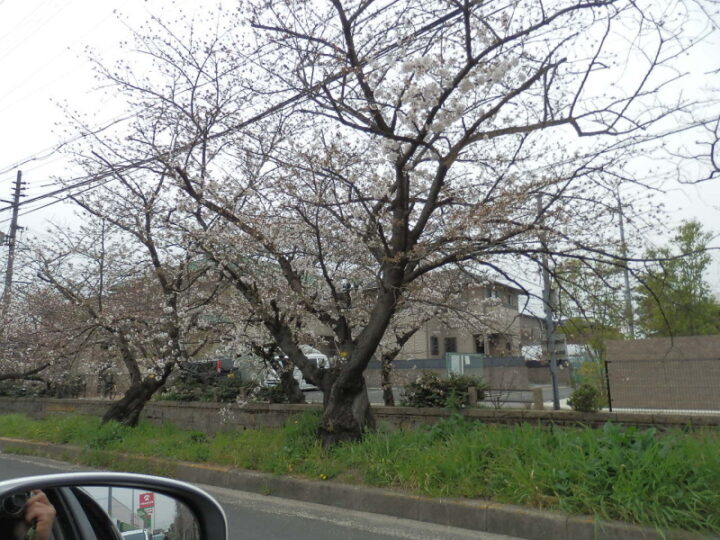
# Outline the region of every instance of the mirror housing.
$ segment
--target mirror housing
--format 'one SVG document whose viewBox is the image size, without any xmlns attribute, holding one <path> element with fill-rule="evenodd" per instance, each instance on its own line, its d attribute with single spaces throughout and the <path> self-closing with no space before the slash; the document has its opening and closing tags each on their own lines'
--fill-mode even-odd
<svg viewBox="0 0 720 540">
<path fill-rule="evenodd" d="M 201 540 L 227 540 L 227 521 L 222 507 L 206 492 L 187 483 L 167 478 L 154 476 L 130 473 L 94 472 L 82 472 L 80 473 L 65 473 L 18 478 L 0 482 L 0 501 L 4 501 L 9 497 L 29 492 L 36 489 L 86 487 L 113 487 L 153 491 L 170 497 L 184 504 L 193 514 L 197 522 Z"/>
</svg>

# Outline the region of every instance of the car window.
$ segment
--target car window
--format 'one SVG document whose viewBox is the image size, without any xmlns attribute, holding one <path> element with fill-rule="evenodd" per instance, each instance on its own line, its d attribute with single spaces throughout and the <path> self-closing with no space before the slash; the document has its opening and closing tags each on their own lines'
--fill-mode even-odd
<svg viewBox="0 0 720 540">
<path fill-rule="evenodd" d="M 52 540 L 64 540 L 74 538 L 77 534 L 76 528 L 61 509 L 68 508 L 56 490 L 51 489 L 45 491 L 47 497 L 50 502 L 56 509 L 56 517 L 52 531 Z"/>
<path fill-rule="evenodd" d="M 113 535 L 105 537 L 97 535 L 89 519 L 86 511 L 74 492 L 72 488 L 57 488 L 54 499 L 48 493 L 48 497 L 56 509 L 57 514 L 56 521 L 63 531 L 63 538 L 66 540 L 106 540 L 117 540 Z"/>
<path fill-rule="evenodd" d="M 77 498 L 91 526 L 99 540 L 123 540 L 119 532 L 103 508 L 98 505 L 83 489 L 77 488 L 71 488 L 73 493 Z M 139 537 L 139 540 L 145 540 L 145 537 Z"/>
</svg>

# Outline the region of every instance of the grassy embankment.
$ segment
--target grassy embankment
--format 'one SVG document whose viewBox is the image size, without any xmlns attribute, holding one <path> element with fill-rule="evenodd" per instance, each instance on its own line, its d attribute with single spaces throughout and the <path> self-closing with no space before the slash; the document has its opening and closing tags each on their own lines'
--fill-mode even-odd
<svg viewBox="0 0 720 540">
<path fill-rule="evenodd" d="M 222 465 L 311 478 L 402 489 L 427 496 L 483 498 L 508 503 L 595 516 L 658 527 L 720 532 L 720 433 L 708 431 L 688 433 L 677 431 L 660 435 L 651 430 L 644 431 L 610 425 L 601 430 L 495 426 L 469 422 L 458 416 L 422 430 L 370 433 L 362 443 L 341 446 L 324 453 L 312 436 L 319 417 L 307 413 L 289 421 L 283 429 L 230 432 L 210 436 L 200 432 L 144 423 L 134 430 L 117 424 L 100 425 L 97 419 L 86 417 L 66 417 L 35 421 L 19 415 L 0 416 L 0 432 L 3 436 L 84 446 L 86 465 L 111 468 L 113 461 L 103 450 Z M 161 472 L 145 466 L 139 472 Z"/>
</svg>

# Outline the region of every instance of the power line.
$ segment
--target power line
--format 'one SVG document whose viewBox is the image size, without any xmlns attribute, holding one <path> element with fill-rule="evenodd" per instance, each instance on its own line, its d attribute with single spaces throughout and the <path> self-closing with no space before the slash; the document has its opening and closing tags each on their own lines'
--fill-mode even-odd
<svg viewBox="0 0 720 540">
<path fill-rule="evenodd" d="M 83 187 L 89 184 L 103 180 L 109 176 L 113 175 L 117 171 L 112 171 L 110 172 L 102 173 L 98 175 L 90 175 L 73 179 L 74 180 L 82 180 L 77 183 L 70 186 L 65 186 L 51 192 L 31 198 L 21 202 L 19 205 L 24 206 L 49 198 L 57 196 L 75 189 Z M 0 208 L 0 212 L 13 208 L 13 204 L 11 206 Z"/>
<path fill-rule="evenodd" d="M 85 133 L 80 134 L 45 148 L 0 169 L 0 175 L 10 172 L 13 172 L 27 164 L 34 161 L 41 161 L 50 157 L 59 151 L 65 146 L 89 136 L 95 135 L 117 124 L 134 117 L 151 108 L 152 104 L 128 114 L 118 116 L 108 121 L 107 125 L 93 129 Z M 385 51 L 380 51 L 377 56 L 378 58 L 398 47 L 400 43 L 386 47 Z M 196 87 L 190 87 L 180 92 L 182 94 L 212 83 L 212 80 Z M 237 52 L 251 62 L 257 64 L 256 60 L 240 52 Z M 229 73 L 239 68 L 233 68 Z M 421 33 L 418 30 L 416 34 Z M 336 77 L 331 77 L 329 80 Z"/>
<path fill-rule="evenodd" d="M 20 31 L 25 27 L 25 23 L 30 19 L 38 12 L 46 9 L 46 5 L 50 4 L 54 0 L 43 0 L 42 2 L 36 5 L 34 10 L 26 14 L 24 18 L 23 18 L 13 26 L 13 29 L 3 36 L 4 40 L 8 38 L 8 36 L 12 36 L 13 32 Z"/>
<path fill-rule="evenodd" d="M 48 193 L 24 201 L 19 204 L 25 206 L 48 198 L 55 197 L 64 193 L 102 181 L 106 182 L 119 172 L 124 172 L 153 162 L 158 159 L 171 158 L 174 154 L 191 149 L 195 142 L 190 142 L 178 148 L 150 157 L 130 162 L 103 173 L 83 176 L 71 180 L 80 180 L 76 184 L 68 185 Z M 308 89 L 298 92 L 293 95 L 237 124 L 212 135 L 207 136 L 206 140 L 210 141 L 230 135 L 237 131 L 262 120 L 290 106 L 309 98 L 309 94 L 326 86 L 346 76 L 348 72 L 344 69 L 328 76 Z M 463 13 L 461 9 L 455 9 L 412 33 L 411 37 L 415 38 L 433 30 L 459 16 Z M 383 48 L 371 58 L 361 61 L 363 67 L 381 58 L 399 48 L 407 41 L 408 37 L 404 37 Z M 82 134 L 70 140 L 70 142 L 98 134 L 118 121 L 94 132 Z M 56 204 L 72 196 L 70 193 L 68 196 L 33 210 L 34 211 Z M 125 117 L 121 121 L 139 114 L 139 111 Z M 0 212 L 13 208 L 9 207 L 0 208 Z M 69 142 L 65 142 L 57 147 L 58 150 Z M 142 110 L 151 109 L 149 105 Z"/>
<path fill-rule="evenodd" d="M 55 64 L 57 59 L 64 55 L 68 54 L 73 46 L 91 34 L 97 33 L 114 14 L 110 12 L 94 22 L 89 26 L 90 30 L 78 36 L 67 44 L 66 48 L 62 48 L 55 55 L 50 57 L 22 80 L 12 85 L 7 92 L 0 97 L 0 101 L 5 102 L 5 98 L 21 92 L 23 97 L 10 103 L 5 103 L 4 107 L 0 110 L 2 112 L 16 106 L 16 104 L 25 101 L 26 99 L 43 90 L 43 86 L 38 85 L 34 85 L 34 90 L 30 92 L 22 92 L 24 85 L 35 77 L 39 73 L 44 72 L 48 65 Z M 50 81 L 46 81 L 45 85 L 53 86 L 57 81 L 68 77 L 81 66 L 79 64 L 71 69 L 65 69 L 60 76 L 56 77 Z"/>
<path fill-rule="evenodd" d="M 1 61 L 9 56 L 18 48 L 31 38 L 71 4 L 72 4 L 73 0 L 69 0 L 66 4 L 62 5 L 43 20 L 30 32 L 23 32 L 23 39 L 15 43 L 13 47 L 5 50 L 3 55 L 0 58 Z M 31 17 L 43 7 L 43 3 L 41 5 L 23 19 L 15 28 L 24 28 L 24 21 Z"/>
<path fill-rule="evenodd" d="M 66 146 L 87 137 L 96 135 L 116 125 L 133 118 L 152 108 L 152 105 L 147 105 L 127 114 L 118 115 L 113 118 L 106 121 L 101 126 L 91 129 L 35 152 L 15 162 L 0 169 L 0 175 L 12 172 L 25 165 L 31 162 L 45 160 L 57 153 Z M 188 88 L 179 92 L 179 95 L 194 89 Z M 211 83 L 204 83 L 195 88 L 196 89 Z"/>
<path fill-rule="evenodd" d="M 94 136 L 116 125 L 132 118 L 150 108 L 152 106 L 147 106 L 140 109 L 124 115 L 117 116 L 110 120 L 108 120 L 106 124 L 91 130 L 79 134 L 24 158 L 19 161 L 8 166 L 4 169 L 0 170 L 0 175 L 13 171 L 31 162 L 38 161 L 42 161 L 51 157 L 68 145 L 88 137 Z M 45 151 L 46 155 L 40 155 Z"/>
<path fill-rule="evenodd" d="M 117 124 L 137 116 L 143 112 L 152 108 L 152 105 L 147 105 L 136 110 L 128 114 L 119 115 L 105 122 L 105 126 L 97 127 L 45 148 L 0 169 L 0 175 L 10 172 L 13 172 L 27 164 L 34 161 L 41 161 L 50 157 L 61 150 L 65 146 L 86 137 L 95 135 Z M 195 87 L 189 87 L 179 92 L 179 95 L 201 88 L 208 84 L 212 84 L 213 81 L 209 81 Z M 224 74 L 226 75 L 240 68 L 236 67 Z M 242 56 L 247 56 L 240 53 L 238 53 Z M 5 110 L 9 107 L 0 110 Z"/>
<path fill-rule="evenodd" d="M 37 160 L 32 166 L 26 167 L 22 167 L 23 172 L 26 173 L 50 166 L 52 164 L 64 159 L 66 156 L 59 154 L 52 154 L 41 160 Z M 0 183 L 10 180 L 12 180 L 15 171 L 7 171 L 6 176 L 2 177 L 0 174 Z M 53 183 L 49 184 L 46 183 L 34 186 L 38 188 L 46 188 L 56 184 Z M 15 170 L 21 169 L 18 166 Z M 33 162 L 25 162 L 29 164 Z"/>
<path fill-rule="evenodd" d="M 29 209 L 24 211 L 19 214 L 19 217 L 23 217 L 30 214 L 44 209 L 66 201 L 72 197 L 94 189 L 94 187 L 90 186 L 78 192 L 70 194 L 34 208 Z M 0 223 L 6 223 L 8 219 L 4 220 L 0 220 Z"/>
</svg>

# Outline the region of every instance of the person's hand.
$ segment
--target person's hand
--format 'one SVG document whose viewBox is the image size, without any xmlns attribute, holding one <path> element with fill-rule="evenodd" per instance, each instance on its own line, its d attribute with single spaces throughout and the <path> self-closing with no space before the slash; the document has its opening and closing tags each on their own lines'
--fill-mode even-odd
<svg viewBox="0 0 720 540">
<path fill-rule="evenodd" d="M 29 530 L 34 526 L 35 530 L 33 540 L 50 540 L 52 529 L 56 514 L 55 509 L 46 496 L 41 490 L 34 490 L 32 495 L 25 504 L 24 519 Z"/>
</svg>

